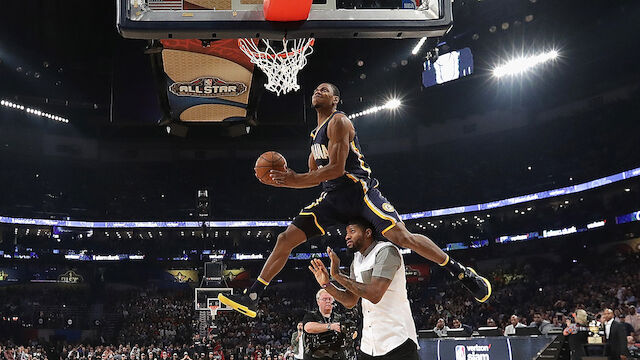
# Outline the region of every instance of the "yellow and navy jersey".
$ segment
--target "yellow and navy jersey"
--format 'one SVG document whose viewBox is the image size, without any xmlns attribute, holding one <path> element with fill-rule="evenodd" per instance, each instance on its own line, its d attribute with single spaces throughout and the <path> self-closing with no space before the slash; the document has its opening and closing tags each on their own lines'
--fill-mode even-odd
<svg viewBox="0 0 640 360">
<path fill-rule="evenodd" d="M 361 151 L 357 133 L 356 133 L 353 140 L 349 143 L 349 153 L 346 160 L 345 169 L 346 173 L 340 177 L 332 180 L 322 182 L 323 191 L 331 191 L 348 184 L 360 183 L 365 190 L 372 188 L 377 187 L 377 180 L 371 178 L 371 170 L 369 166 L 365 161 L 364 156 Z M 345 114 L 341 112 L 336 111 L 310 134 L 311 138 L 311 153 L 315 160 L 317 166 L 320 168 L 329 164 L 329 158 L 328 145 L 329 139 L 327 133 L 329 123 L 337 113 Z"/>
</svg>

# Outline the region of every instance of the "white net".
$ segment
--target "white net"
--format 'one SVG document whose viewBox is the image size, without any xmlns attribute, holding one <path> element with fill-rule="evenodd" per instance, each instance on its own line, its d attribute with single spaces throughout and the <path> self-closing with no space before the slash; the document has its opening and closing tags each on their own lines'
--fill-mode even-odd
<svg viewBox="0 0 640 360">
<path fill-rule="evenodd" d="M 239 48 L 248 56 L 252 63 L 258 66 L 267 76 L 267 82 L 264 87 L 270 91 L 274 92 L 278 95 L 287 93 L 291 91 L 297 91 L 300 87 L 297 81 L 297 74 L 307 63 L 307 56 L 313 53 L 313 49 L 314 39 L 312 38 L 302 39 L 282 40 L 282 50 L 276 50 L 270 40 L 266 39 L 238 39 Z M 264 45 L 264 49 L 260 48 Z"/>
</svg>

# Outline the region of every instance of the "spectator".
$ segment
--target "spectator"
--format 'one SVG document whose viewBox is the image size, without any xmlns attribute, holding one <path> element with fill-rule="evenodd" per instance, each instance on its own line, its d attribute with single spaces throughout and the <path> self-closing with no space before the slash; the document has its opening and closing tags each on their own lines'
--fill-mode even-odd
<svg viewBox="0 0 640 360">
<path fill-rule="evenodd" d="M 640 332 L 640 314 L 638 314 L 635 306 L 634 305 L 630 305 L 629 307 L 628 305 L 628 314 L 625 318 L 625 322 L 629 324 L 633 327 L 635 333 L 636 332 Z"/>
<path fill-rule="evenodd" d="M 535 312 L 533 318 L 533 322 L 528 326 L 532 328 L 536 328 L 544 335 L 546 335 L 552 327 L 551 323 L 543 318 L 543 316 L 541 312 Z"/>
<path fill-rule="evenodd" d="M 304 338 L 303 323 L 298 321 L 297 327 L 297 331 L 292 333 L 291 342 L 292 349 L 291 351 L 295 359 L 299 360 L 303 359 L 304 345 Z"/>
<path fill-rule="evenodd" d="M 471 326 L 460 323 L 462 322 L 456 317 L 454 317 L 452 321 L 452 325 L 451 329 L 464 329 L 463 334 L 466 336 L 470 336 L 473 332 L 473 330 Z"/>
<path fill-rule="evenodd" d="M 608 308 L 603 311 L 602 318 L 604 325 L 606 343 L 610 360 L 626 360 L 628 355 L 630 356 L 627 346 L 627 339 L 624 326 L 614 320 L 614 311 Z"/>
<path fill-rule="evenodd" d="M 525 327 L 525 325 L 521 323 L 520 324 L 519 318 L 516 314 L 510 316 L 510 324 L 505 328 L 504 335 L 505 336 L 515 335 L 516 331 L 514 330 L 517 328 Z"/>
<path fill-rule="evenodd" d="M 623 314 L 621 314 L 618 316 L 619 322 L 622 326 L 623 325 L 625 330 L 626 336 L 633 336 L 634 332 L 634 329 L 630 324 L 626 323 L 625 315 Z"/>
<path fill-rule="evenodd" d="M 445 337 L 447 336 L 447 332 L 449 328 L 446 324 L 444 318 L 439 318 L 436 325 L 433 329 L 434 332 L 440 337 Z"/>
<path fill-rule="evenodd" d="M 571 360 L 580 360 L 585 356 L 584 345 L 588 343 L 589 330 L 587 326 L 588 318 L 586 311 L 582 309 L 577 309 L 573 315 L 575 322 L 574 324 L 568 319 L 565 321 L 567 322 L 566 327 L 563 331 L 563 334 L 567 337 L 569 346 Z"/>
</svg>

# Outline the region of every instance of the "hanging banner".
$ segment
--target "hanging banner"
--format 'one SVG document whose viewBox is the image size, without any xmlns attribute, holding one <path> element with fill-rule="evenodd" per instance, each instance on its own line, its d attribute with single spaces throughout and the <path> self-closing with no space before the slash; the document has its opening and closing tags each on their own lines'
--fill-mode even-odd
<svg viewBox="0 0 640 360">
<path fill-rule="evenodd" d="M 170 276 L 173 282 L 180 283 L 197 283 L 199 278 L 198 277 L 198 271 L 190 269 L 180 269 L 178 270 L 167 270 L 167 272 Z"/>
<path fill-rule="evenodd" d="M 74 270 L 69 270 L 58 276 L 58 280 L 57 278 L 58 283 L 71 284 L 76 284 L 84 282 L 84 278 Z"/>
<path fill-rule="evenodd" d="M 196 39 L 166 39 L 160 41 L 163 50 L 152 55 L 161 90 L 160 98 L 165 112 L 171 119 L 189 122 L 209 123 L 214 122 L 244 121 L 254 116 L 248 108 L 250 104 L 254 66 L 238 46 L 237 39 L 226 39 L 211 41 L 204 41 Z"/>
</svg>

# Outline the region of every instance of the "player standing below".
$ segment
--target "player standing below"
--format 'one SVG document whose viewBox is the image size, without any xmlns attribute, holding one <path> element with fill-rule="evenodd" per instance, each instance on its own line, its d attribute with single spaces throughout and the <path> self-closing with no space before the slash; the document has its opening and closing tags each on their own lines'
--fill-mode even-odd
<svg viewBox="0 0 640 360">
<path fill-rule="evenodd" d="M 351 219 L 361 217 L 372 223 L 376 231 L 398 246 L 411 249 L 427 259 L 445 268 L 480 302 L 486 301 L 491 294 L 491 286 L 488 280 L 480 276 L 471 268 L 454 261 L 432 241 L 424 235 L 411 233 L 406 229 L 397 212 L 378 189 L 378 181 L 370 176 L 371 170 L 365 161 L 354 126 L 344 113 L 337 111 L 340 95 L 338 88 L 331 83 L 322 83 L 316 88 L 312 97 L 312 105 L 317 112 L 317 127 L 311 133 L 311 152 L 308 160 L 309 172 L 300 174 L 288 169 L 284 172 L 272 170 L 270 175 L 273 182 L 268 185 L 298 189 L 314 187 L 321 184 L 323 191 L 318 199 L 301 211 L 283 233 L 278 235 L 277 242 L 255 283 L 241 295 L 218 295 L 221 302 L 250 317 L 255 317 L 257 301 L 269 282 L 281 271 L 293 249 L 312 237 L 325 234 L 325 228 L 334 225 L 344 225 Z"/>
<path fill-rule="evenodd" d="M 341 274 L 340 269 L 340 258 L 328 247 L 327 252 L 331 261 L 330 266 L 330 275 L 345 289 L 339 289 L 329 282 L 329 273 L 320 258 L 312 260 L 309 268 L 324 290 L 347 308 L 352 308 L 357 305 L 358 300 L 362 298 L 362 316 L 363 322 L 360 349 L 362 353 L 357 356 L 359 360 L 379 359 L 388 360 L 419 360 L 417 349 L 418 342 L 414 323 L 407 294 L 404 262 L 398 248 L 389 242 L 375 240 L 373 226 L 364 219 L 352 219 L 346 229 L 346 244 L 349 250 L 354 253 L 349 275 Z"/>
</svg>

